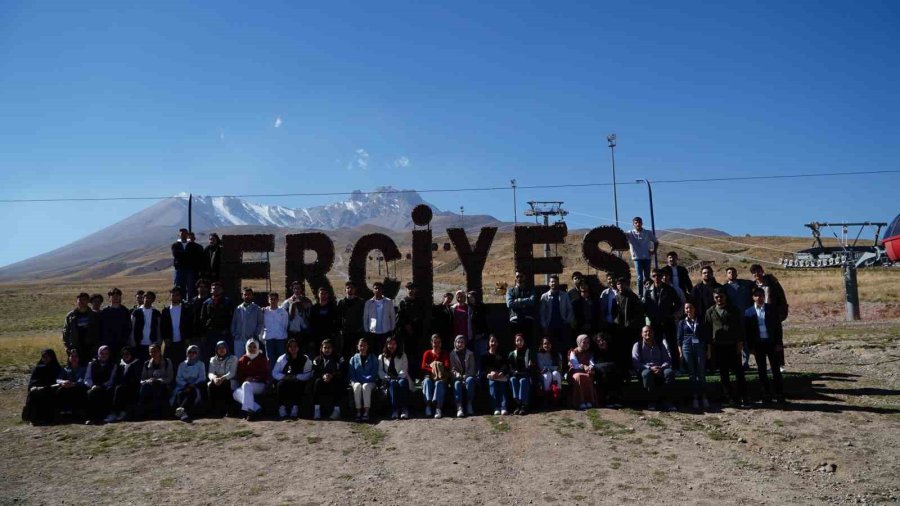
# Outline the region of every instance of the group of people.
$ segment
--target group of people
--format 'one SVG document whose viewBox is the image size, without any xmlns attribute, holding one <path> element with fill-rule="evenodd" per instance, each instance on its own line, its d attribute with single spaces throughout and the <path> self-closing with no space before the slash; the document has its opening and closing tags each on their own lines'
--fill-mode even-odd
<svg viewBox="0 0 900 506">
<path fill-rule="evenodd" d="M 75 308 L 66 316 L 62 339 L 68 354 L 63 366 L 52 349 L 45 350 L 32 374 L 24 417 L 38 423 L 69 415 L 85 418 L 88 423 L 113 422 L 129 418 L 174 416 L 187 421 L 200 412 L 219 414 L 240 410 L 248 419 L 261 416 L 260 394 L 276 397 L 279 418 L 298 418 L 305 395 L 315 418 L 341 418 L 341 404 L 349 394 L 358 421 L 370 419 L 374 392 L 382 393 L 393 419 L 410 418 L 411 394 L 421 387 L 425 416 L 442 418 L 447 391 L 451 389 L 457 417 L 472 415 L 479 387 L 483 389 L 495 415 L 525 414 L 537 404 L 555 406 L 565 399 L 574 409 L 620 405 L 624 384 L 634 376 L 649 393 L 649 408 L 671 409 L 669 390 L 678 371 L 689 375 L 694 410 L 709 407 L 705 386 L 706 370 L 715 365 L 719 370 L 726 400 L 737 405 L 749 403 L 743 371 L 754 353 L 766 401 L 784 401 L 781 373 L 783 362 L 782 323 L 789 311 L 782 286 L 758 264 L 749 268 L 754 280 L 739 279 L 737 269 L 727 268 L 727 283 L 719 285 L 710 266 L 702 268 L 700 282 L 694 285 L 675 252 L 669 252 L 665 268 L 651 270 L 635 294 L 628 278 L 607 276 L 606 285 L 575 271 L 571 290 L 562 289 L 558 276 L 550 276 L 548 289 L 539 294 L 520 273 L 505 295 L 509 316 L 508 329 L 492 329 L 478 291 L 446 293 L 436 305 L 411 282 L 396 308 L 380 283 L 372 284 L 373 297 L 363 301 L 352 282 L 345 283 L 345 296 L 336 301 L 325 286 L 315 291 L 315 301 L 306 297 L 303 284 L 295 281 L 286 300 L 271 291 L 263 308 L 255 303 L 253 289 L 243 288 L 240 302 L 233 305 L 220 281 L 197 279 L 193 298 L 178 283 L 169 292 L 169 304 L 159 311 L 154 292 L 137 292 L 133 309 L 123 306 L 121 289 L 109 290 L 109 304 L 101 309 L 102 297 L 79 293 Z M 637 252 L 635 269 L 640 272 L 645 266 Z M 652 254 L 656 239 L 646 241 Z"/>
</svg>

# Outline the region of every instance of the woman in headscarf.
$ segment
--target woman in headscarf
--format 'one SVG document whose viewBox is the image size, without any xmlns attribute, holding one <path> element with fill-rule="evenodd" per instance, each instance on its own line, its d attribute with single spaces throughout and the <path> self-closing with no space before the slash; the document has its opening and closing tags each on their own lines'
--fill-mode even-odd
<svg viewBox="0 0 900 506">
<path fill-rule="evenodd" d="M 189 422 L 193 416 L 195 408 L 201 404 L 202 400 L 201 392 L 206 380 L 206 367 L 199 358 L 200 348 L 193 344 L 186 349 L 186 360 L 179 365 L 175 381 L 175 386 L 171 400 L 175 408 L 175 416 L 185 422 Z"/>
<path fill-rule="evenodd" d="M 107 416 L 111 407 L 116 370 L 116 365 L 110 358 L 111 352 L 109 346 L 103 345 L 98 350 L 97 357 L 88 364 L 85 382 L 87 389 L 87 424 L 97 423 Z"/>
<path fill-rule="evenodd" d="M 507 407 L 508 397 L 509 370 L 506 356 L 501 353 L 499 349 L 499 340 L 491 333 L 488 343 L 488 351 L 481 357 L 481 370 L 487 380 L 495 416 L 504 415 L 508 415 Z"/>
<path fill-rule="evenodd" d="M 594 383 L 594 357 L 589 336 L 585 334 L 581 334 L 576 338 L 577 347 L 569 352 L 570 369 L 569 374 L 569 382 L 572 387 L 572 403 L 579 409 L 588 409 L 597 404 Z"/>
<path fill-rule="evenodd" d="M 357 346 L 358 353 L 353 356 L 350 361 L 348 375 L 354 398 L 357 413 L 356 422 L 368 422 L 371 405 L 371 398 L 378 372 L 377 358 L 369 353 L 368 341 L 363 338 L 358 341 Z"/>
<path fill-rule="evenodd" d="M 108 423 L 122 421 L 126 418 L 129 409 L 133 407 L 137 399 L 140 386 L 143 363 L 136 358 L 131 347 L 125 346 L 120 350 L 121 358 L 115 373 L 112 401 L 112 412 L 104 421 Z"/>
<path fill-rule="evenodd" d="M 28 392 L 22 414 L 23 421 L 30 422 L 34 425 L 40 425 L 51 422 L 53 418 L 52 401 L 52 391 L 61 369 L 54 349 L 47 348 L 42 351 L 40 359 L 33 370 L 28 385 Z"/>
<path fill-rule="evenodd" d="M 163 418 L 163 410 L 168 408 L 168 398 L 170 394 L 174 376 L 172 363 L 169 359 L 162 357 L 160 345 L 155 343 L 150 345 L 149 350 L 150 359 L 145 362 L 142 370 L 138 404 L 139 415 L 143 415 L 148 407 L 155 418 Z"/>
<path fill-rule="evenodd" d="M 241 406 L 247 420 L 253 420 L 261 414 L 262 408 L 255 400 L 255 396 L 264 392 L 271 379 L 270 369 L 268 361 L 264 354 L 260 352 L 258 342 L 254 339 L 250 339 L 245 346 L 246 353 L 238 360 L 236 376 L 237 382 L 240 386 L 234 391 L 233 397 Z"/>
<path fill-rule="evenodd" d="M 299 408 L 307 383 L 312 378 L 312 361 L 304 354 L 300 352 L 300 346 L 296 339 L 291 338 L 287 340 L 284 353 L 277 360 L 272 372 L 273 379 L 276 383 L 279 405 L 279 415 L 281 419 L 291 418 L 296 420 L 299 416 Z"/>
<path fill-rule="evenodd" d="M 466 347 L 466 337 L 462 335 L 457 335 L 454 341 L 454 349 L 449 354 L 453 386 L 458 418 L 462 418 L 466 414 L 470 416 L 474 414 L 473 405 L 476 381 L 475 377 L 477 373 L 474 353 Z"/>
<path fill-rule="evenodd" d="M 66 417 L 81 418 L 85 405 L 87 388 L 85 384 L 86 368 L 81 365 L 78 349 L 73 348 L 68 351 L 68 360 L 66 366 L 62 368 L 56 382 L 56 406 L 61 416 Z"/>
<path fill-rule="evenodd" d="M 217 341 L 214 357 L 210 359 L 207 378 L 207 383 L 209 407 L 209 413 L 220 417 L 224 412 L 232 412 L 233 393 L 236 388 L 237 358 L 228 352 L 228 347 L 226 341 Z"/>
<path fill-rule="evenodd" d="M 388 336 L 382 353 L 378 358 L 378 375 L 386 389 L 392 410 L 391 419 L 395 420 L 399 418 L 404 419 L 409 419 L 408 402 L 409 396 L 412 386 L 409 377 L 409 370 L 407 354 L 399 350 L 396 337 Z"/>
</svg>

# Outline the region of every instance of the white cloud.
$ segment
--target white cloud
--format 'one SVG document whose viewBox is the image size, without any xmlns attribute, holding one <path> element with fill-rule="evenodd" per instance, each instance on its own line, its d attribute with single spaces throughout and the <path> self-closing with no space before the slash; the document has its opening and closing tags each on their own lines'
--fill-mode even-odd
<svg viewBox="0 0 900 506">
<path fill-rule="evenodd" d="M 409 158 L 405 156 L 401 156 L 394 160 L 393 165 L 396 168 L 406 168 L 411 166 L 411 162 Z"/>
<path fill-rule="evenodd" d="M 348 170 L 356 169 L 367 170 L 369 166 L 369 161 L 370 155 L 365 149 L 361 148 L 357 148 L 354 153 L 350 162 L 348 162 L 347 167 Z"/>
<path fill-rule="evenodd" d="M 283 123 L 283 121 L 281 117 L 279 115 L 275 120 L 274 124 L 274 128 L 279 128 Z"/>
</svg>

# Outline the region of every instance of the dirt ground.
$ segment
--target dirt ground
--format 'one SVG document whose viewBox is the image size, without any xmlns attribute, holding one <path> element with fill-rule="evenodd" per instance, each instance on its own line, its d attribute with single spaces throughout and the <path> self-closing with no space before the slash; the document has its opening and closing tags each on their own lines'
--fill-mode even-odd
<svg viewBox="0 0 900 506">
<path fill-rule="evenodd" d="M 615 503 L 777 504 L 894 503 L 900 501 L 900 398 L 898 334 L 900 319 L 870 323 L 796 324 L 789 330 L 787 360 L 790 371 L 805 373 L 806 385 L 787 408 L 720 409 L 703 415 L 690 412 L 660 413 L 631 408 L 536 413 L 523 417 L 478 416 L 464 419 L 384 421 L 369 426 L 344 422 L 200 420 L 189 426 L 175 421 L 130 423 L 101 426 L 63 426 L 33 427 L 17 421 L 24 393 L 25 374 L 6 375 L 0 381 L 0 504 L 160 503 L 233 504 L 442 504 L 582 504 Z"/>
</svg>

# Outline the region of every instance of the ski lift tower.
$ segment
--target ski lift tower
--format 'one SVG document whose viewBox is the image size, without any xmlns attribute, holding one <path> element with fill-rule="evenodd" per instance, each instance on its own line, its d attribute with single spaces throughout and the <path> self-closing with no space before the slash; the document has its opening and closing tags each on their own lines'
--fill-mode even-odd
<svg viewBox="0 0 900 506">
<path fill-rule="evenodd" d="M 539 223 L 539 217 L 543 217 L 543 226 L 549 226 L 549 220 L 551 216 L 558 216 L 559 218 L 555 223 L 564 223 L 564 217 L 569 213 L 561 207 L 565 203 L 561 201 L 528 201 L 530 208 L 525 211 L 525 216 L 535 216 L 535 223 Z M 545 243 L 544 250 L 545 257 L 550 257 L 550 245 Z M 550 274 L 545 274 L 545 283 L 549 285 Z"/>
</svg>

